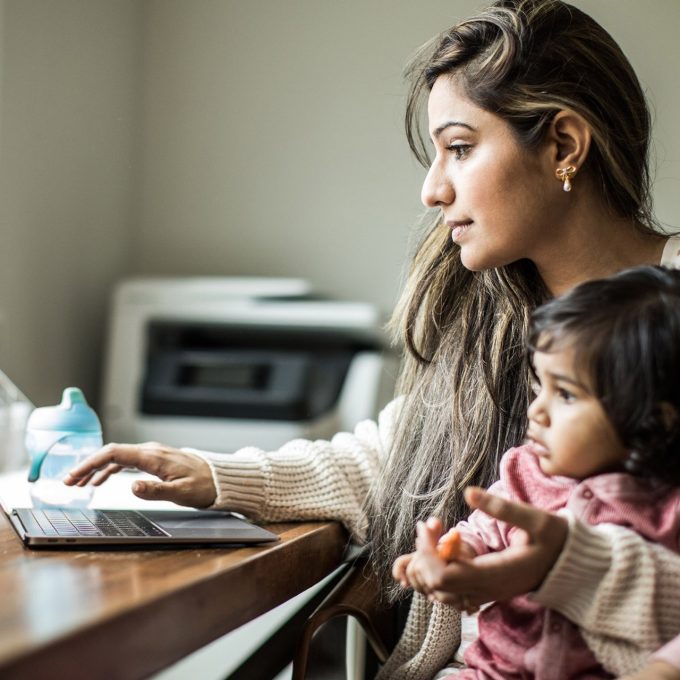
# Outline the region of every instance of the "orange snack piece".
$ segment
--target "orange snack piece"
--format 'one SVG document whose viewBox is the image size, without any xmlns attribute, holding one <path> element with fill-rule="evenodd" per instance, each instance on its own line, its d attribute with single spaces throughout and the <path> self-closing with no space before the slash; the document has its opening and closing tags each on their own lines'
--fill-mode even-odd
<svg viewBox="0 0 680 680">
<path fill-rule="evenodd" d="M 439 538 L 437 548 L 438 555 L 443 561 L 450 562 L 455 560 L 459 557 L 461 545 L 461 537 L 459 532 L 455 529 L 451 529 Z"/>
</svg>

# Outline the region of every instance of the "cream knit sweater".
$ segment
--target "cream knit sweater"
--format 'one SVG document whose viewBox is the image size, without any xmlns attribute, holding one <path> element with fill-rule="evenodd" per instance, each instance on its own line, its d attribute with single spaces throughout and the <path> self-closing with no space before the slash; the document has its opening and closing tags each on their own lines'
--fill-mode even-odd
<svg viewBox="0 0 680 680">
<path fill-rule="evenodd" d="M 535 597 L 539 603 L 559 611 L 580 626 L 587 642 L 604 666 L 616 674 L 640 668 L 650 653 L 675 636 L 680 629 L 680 556 L 648 542 L 626 529 L 612 525 L 586 526 L 570 518 L 570 534 L 562 554 Z M 372 481 L 376 478 L 393 438 L 400 402 L 397 398 L 384 409 L 377 420 L 360 422 L 353 433 L 339 433 L 329 441 L 293 440 L 277 451 L 267 452 L 250 446 L 228 455 L 194 451 L 210 464 L 218 494 L 214 508 L 234 510 L 260 521 L 331 519 L 342 521 L 357 542 L 364 541 L 367 523 L 362 507 Z M 460 639 L 460 616 L 455 609 L 439 603 L 433 604 L 416 593 L 401 640 L 379 676 L 381 680 L 429 680 L 455 655 Z"/>
<path fill-rule="evenodd" d="M 217 497 L 212 508 L 233 510 L 260 521 L 313 520 L 333 519 L 341 521 L 349 530 L 354 540 L 361 543 L 365 540 L 367 522 L 363 507 L 370 485 L 378 476 L 384 459 L 393 439 L 397 414 L 401 401 L 397 399 L 388 404 L 379 416 L 377 423 L 369 420 L 360 422 L 353 433 L 338 433 L 329 441 L 292 440 L 277 451 L 268 452 L 252 447 L 246 447 L 232 454 L 218 454 L 187 449 L 202 456 L 210 465 L 217 491 Z"/>
<path fill-rule="evenodd" d="M 536 601 L 561 613 L 578 625 L 587 644 L 606 669 L 618 676 L 638 671 L 647 661 L 650 654 L 675 637 L 680 629 L 680 555 L 657 544 L 649 543 L 637 534 L 619 525 L 603 524 L 589 527 L 564 512 L 570 521 L 570 531 L 562 553 L 541 587 L 533 596 Z"/>
<path fill-rule="evenodd" d="M 652 652 L 680 632 L 680 557 L 620 526 L 609 525 L 587 526 L 570 517 L 570 533 L 563 552 L 539 590 L 533 596 L 536 601 L 565 615 L 581 627 L 584 638 L 605 668 L 618 675 L 640 668 Z M 359 544 L 365 540 L 367 521 L 362 506 L 372 482 L 377 477 L 392 441 L 401 401 L 397 399 L 386 406 L 377 421 L 360 422 L 353 433 L 339 433 L 329 441 L 294 440 L 273 453 L 250 447 L 229 455 L 195 451 L 210 464 L 218 495 L 213 508 L 234 510 L 261 521 L 332 519 L 341 521 Z M 380 680 L 429 680 L 454 657 L 460 641 L 460 615 L 452 608 L 415 594 L 402 638 L 379 676 Z M 680 268 L 680 237 L 669 238 L 660 264 Z"/>
</svg>

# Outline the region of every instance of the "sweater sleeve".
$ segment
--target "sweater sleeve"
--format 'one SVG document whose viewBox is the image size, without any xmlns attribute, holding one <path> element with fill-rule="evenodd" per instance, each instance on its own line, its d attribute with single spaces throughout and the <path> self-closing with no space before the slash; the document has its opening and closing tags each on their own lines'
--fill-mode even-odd
<svg viewBox="0 0 680 680">
<path fill-rule="evenodd" d="M 560 612 L 579 626 L 587 643 L 606 668 L 618 674 L 641 668 L 651 653 L 674 637 L 680 628 L 680 555 L 657 544 L 651 543 L 627 528 L 613 524 L 585 525 L 568 512 L 563 512 L 570 522 L 570 531 L 562 553 L 540 588 L 532 597 L 541 604 Z"/>
<path fill-rule="evenodd" d="M 232 454 L 222 454 L 193 450 L 188 450 L 202 457 L 210 466 L 217 494 L 213 509 L 226 509 L 242 513 L 258 521 L 277 521 L 334 519 L 343 522 L 355 539 L 361 542 L 365 539 L 366 519 L 363 506 L 370 486 L 376 478 L 392 442 L 397 417 L 402 401 L 398 397 L 385 407 L 376 422 L 368 420 L 360 422 L 352 433 L 339 433 L 329 441 L 293 440 L 278 450 L 269 452 L 253 447 L 246 447 Z"/>
<path fill-rule="evenodd" d="M 377 676 L 375 680 L 422 680 L 433 677 L 449 662 L 453 660 L 461 639 L 461 614 L 451 606 L 440 602 L 430 602 L 423 594 L 416 592 L 413 596 L 405 628 L 396 646 Z"/>
</svg>

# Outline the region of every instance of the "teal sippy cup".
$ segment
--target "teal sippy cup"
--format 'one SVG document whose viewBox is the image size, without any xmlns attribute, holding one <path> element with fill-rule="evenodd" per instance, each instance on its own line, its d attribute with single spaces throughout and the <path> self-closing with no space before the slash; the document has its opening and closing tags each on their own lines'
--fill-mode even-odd
<svg viewBox="0 0 680 680">
<path fill-rule="evenodd" d="M 29 482 L 33 508 L 58 507 L 86 508 L 92 498 L 93 487 L 89 485 L 84 487 L 68 487 L 62 481 L 69 471 L 102 446 L 102 431 L 98 416 L 88 404 L 81 390 L 74 387 L 64 389 L 61 403 L 56 406 L 36 408 L 29 417 L 26 429 L 26 447 L 30 455 Z"/>
</svg>

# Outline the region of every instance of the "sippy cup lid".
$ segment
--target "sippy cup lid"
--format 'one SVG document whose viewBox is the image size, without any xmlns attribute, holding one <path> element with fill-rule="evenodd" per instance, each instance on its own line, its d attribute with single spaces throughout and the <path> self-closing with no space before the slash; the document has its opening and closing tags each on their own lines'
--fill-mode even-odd
<svg viewBox="0 0 680 680">
<path fill-rule="evenodd" d="M 65 432 L 101 432 L 101 425 L 95 412 L 88 404 L 81 390 L 75 386 L 64 389 L 61 403 L 55 406 L 36 408 L 29 417 L 27 424 L 27 430 L 49 430 Z"/>
</svg>

